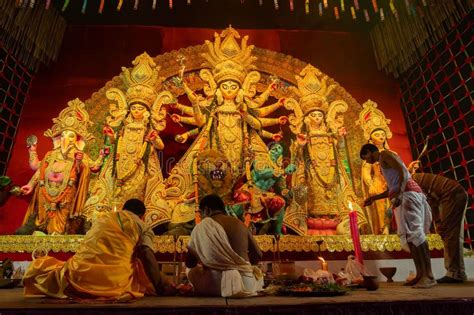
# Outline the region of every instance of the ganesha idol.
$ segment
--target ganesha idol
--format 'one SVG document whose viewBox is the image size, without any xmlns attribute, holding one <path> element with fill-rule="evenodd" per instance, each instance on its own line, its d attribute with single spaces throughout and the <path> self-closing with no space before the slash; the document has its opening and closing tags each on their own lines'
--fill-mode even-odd
<svg viewBox="0 0 474 315">
<path fill-rule="evenodd" d="M 58 118 L 53 119 L 54 125 L 43 134 L 53 139 L 53 149 L 46 153 L 45 157 L 40 161 L 36 152 L 36 137 L 30 137 L 28 142 L 29 148 L 29 163 L 31 168 L 36 171 L 30 181 L 20 189 L 25 196 L 33 193 L 22 227 L 17 230 L 15 234 L 31 234 L 35 231 L 40 231 L 50 234 L 77 234 L 78 230 L 87 193 L 90 172 L 99 170 L 106 152 L 102 150 L 97 161 L 92 161 L 83 151 L 86 141 L 92 140 L 92 136 L 88 131 L 88 127 L 92 124 L 84 104 L 78 99 L 68 102 L 68 107 L 61 112 Z"/>
</svg>

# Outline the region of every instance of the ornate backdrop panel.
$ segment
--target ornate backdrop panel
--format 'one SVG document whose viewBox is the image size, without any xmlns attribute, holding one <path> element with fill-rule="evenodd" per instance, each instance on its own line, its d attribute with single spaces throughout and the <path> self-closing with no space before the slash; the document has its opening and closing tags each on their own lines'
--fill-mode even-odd
<svg viewBox="0 0 474 315">
<path fill-rule="evenodd" d="M 175 52 L 167 53 L 173 50 L 202 44 L 204 40 L 212 38 L 214 30 L 202 29 L 185 29 L 130 26 L 71 27 L 67 30 L 60 57 L 56 64 L 40 73 L 34 82 L 29 99 L 25 108 L 12 156 L 8 171 L 15 183 L 24 184 L 32 174 L 27 165 L 28 159 L 24 141 L 29 134 L 41 135 L 51 124 L 51 118 L 57 116 L 58 112 L 66 106 L 66 102 L 76 97 L 87 100 L 88 108 L 98 116 L 105 114 L 105 110 L 91 106 L 104 106 L 108 103 L 93 102 L 101 99 L 101 88 L 115 84 L 114 79 L 120 72 L 120 66 L 130 66 L 132 60 L 145 50 L 152 56 L 159 56 L 157 60 L 165 72 L 174 75 L 178 69 Z M 345 94 L 346 102 L 361 103 L 370 98 L 378 103 L 379 107 L 392 122 L 391 128 L 394 135 L 390 142 L 391 149 L 397 151 L 407 163 L 411 160 L 411 156 L 404 123 L 397 96 L 398 88 L 397 83 L 376 70 L 369 40 L 366 36 L 356 33 L 339 33 L 310 31 L 240 30 L 241 35 L 249 35 L 250 43 L 259 48 L 255 53 L 265 57 L 270 53 L 266 50 L 274 51 L 274 61 L 281 57 L 283 68 L 278 69 L 279 64 L 272 64 L 263 58 L 258 66 L 262 71 L 270 73 L 276 72 L 282 79 L 291 82 L 288 73 L 298 73 L 305 63 L 310 63 L 321 70 L 343 87 L 340 93 Z M 0 212 L 0 234 L 11 233 L 20 225 L 28 203 L 28 198 L 11 198 L 8 203 Z M 175 143 L 174 136 L 180 129 L 170 122 L 167 128 L 161 135 L 167 145 L 163 159 L 173 158 L 177 161 L 188 146 Z M 39 136 L 39 155 L 42 156 L 51 146 L 49 139 Z M 288 59 L 282 54 L 294 56 L 299 59 Z M 192 68 L 193 59 L 187 66 Z M 272 72 L 264 67 L 273 67 Z"/>
</svg>

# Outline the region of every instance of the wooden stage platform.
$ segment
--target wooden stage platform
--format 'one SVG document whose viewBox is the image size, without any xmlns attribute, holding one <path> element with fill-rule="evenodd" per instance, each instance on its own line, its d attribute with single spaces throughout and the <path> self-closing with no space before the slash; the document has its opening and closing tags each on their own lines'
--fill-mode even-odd
<svg viewBox="0 0 474 315">
<path fill-rule="evenodd" d="M 474 314 L 474 280 L 463 284 L 439 285 L 431 289 L 414 289 L 402 286 L 401 283 L 382 283 L 378 291 L 368 291 L 364 289 L 358 289 L 351 291 L 345 296 L 333 297 L 292 297 L 270 296 L 241 299 L 234 299 L 199 297 L 147 297 L 130 303 L 110 304 L 97 303 L 79 304 L 72 302 L 39 298 L 24 298 L 21 288 L 0 290 L 0 315 L 39 314 L 43 315 L 110 314 L 120 315 L 125 314 L 293 314 L 396 314 L 453 314 L 457 315 Z"/>
</svg>

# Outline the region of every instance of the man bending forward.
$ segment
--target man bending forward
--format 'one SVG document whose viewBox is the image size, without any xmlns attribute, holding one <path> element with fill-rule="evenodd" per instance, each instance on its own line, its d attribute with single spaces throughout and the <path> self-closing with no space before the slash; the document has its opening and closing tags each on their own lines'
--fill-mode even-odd
<svg viewBox="0 0 474 315">
<path fill-rule="evenodd" d="M 379 152 L 378 148 L 372 144 L 366 144 L 361 148 L 360 157 L 368 163 L 372 164 L 378 161 L 380 164 L 382 173 L 388 185 L 388 190 L 378 195 L 369 197 L 364 201 L 364 206 L 368 206 L 376 200 L 384 198 L 391 198 L 397 223 L 397 232 L 400 237 L 401 243 L 404 248 L 408 245 L 415 264 L 417 275 L 414 280 L 406 283 L 408 285 L 413 285 L 414 288 L 430 288 L 436 284 L 432 272 L 429 248 L 427 243 L 425 234 L 429 232 L 432 219 L 430 207 L 427 202 L 426 198 L 418 184 L 411 178 L 408 170 L 403 163 L 399 156 L 387 150 Z"/>
<path fill-rule="evenodd" d="M 191 234 L 191 240 L 188 246 L 188 254 L 186 258 L 186 266 L 191 269 L 187 269 L 187 276 L 197 294 L 212 296 L 233 297 L 244 297 L 254 295 L 263 288 L 263 277 L 260 269 L 254 266 L 262 256 L 261 252 L 249 230 L 240 220 L 226 215 L 223 201 L 217 195 L 208 195 L 200 201 L 200 212 L 203 219 L 194 229 Z M 199 260 L 203 266 L 198 266 Z"/>
</svg>

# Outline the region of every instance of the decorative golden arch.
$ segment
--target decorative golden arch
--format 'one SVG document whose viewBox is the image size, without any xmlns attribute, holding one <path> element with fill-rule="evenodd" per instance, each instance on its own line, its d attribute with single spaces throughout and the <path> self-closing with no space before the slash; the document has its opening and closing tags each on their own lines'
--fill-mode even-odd
<svg viewBox="0 0 474 315">
<path fill-rule="evenodd" d="M 277 52 L 261 48 L 255 47 L 252 53 L 257 59 L 254 63 L 256 71 L 262 74 L 261 78 L 257 85 L 257 92 L 263 92 L 274 77 L 278 77 L 281 81 L 276 90 L 272 91 L 271 96 L 275 98 L 287 98 L 296 96 L 289 87 L 295 87 L 297 83 L 295 77 L 309 64 L 297 58 Z M 173 78 L 179 76 L 182 66 L 179 61 L 184 59 L 185 68 L 184 78 L 193 78 L 187 82 L 189 87 L 194 91 L 204 89 L 205 82 L 199 76 L 199 71 L 204 68 L 203 65 L 206 61 L 202 55 L 208 49 L 206 45 L 192 46 L 169 52 L 153 57 L 153 61 L 161 67 L 160 76 L 164 78 L 163 88 L 178 97 L 185 94 L 184 89 L 175 85 Z M 328 77 L 327 84 L 336 86 L 330 95 L 332 99 L 342 100 L 348 104 L 348 109 L 345 114 L 346 126 L 348 133 L 346 140 L 348 148 L 352 174 L 360 174 L 360 160 L 358 156 L 358 150 L 365 141 L 361 128 L 355 124 L 363 107 L 333 78 Z M 93 133 L 97 139 L 102 139 L 102 127 L 107 115 L 110 101 L 106 96 L 106 89 L 115 88 L 127 91 L 121 78 L 117 75 L 102 88 L 85 101 L 86 108 L 95 121 Z M 357 195 L 361 196 L 360 178 L 351 178 Z M 98 152 L 97 147 L 91 146 L 87 149 L 92 153 Z M 162 133 L 166 135 L 166 128 Z M 100 145 L 96 142 L 95 146 Z"/>
</svg>

